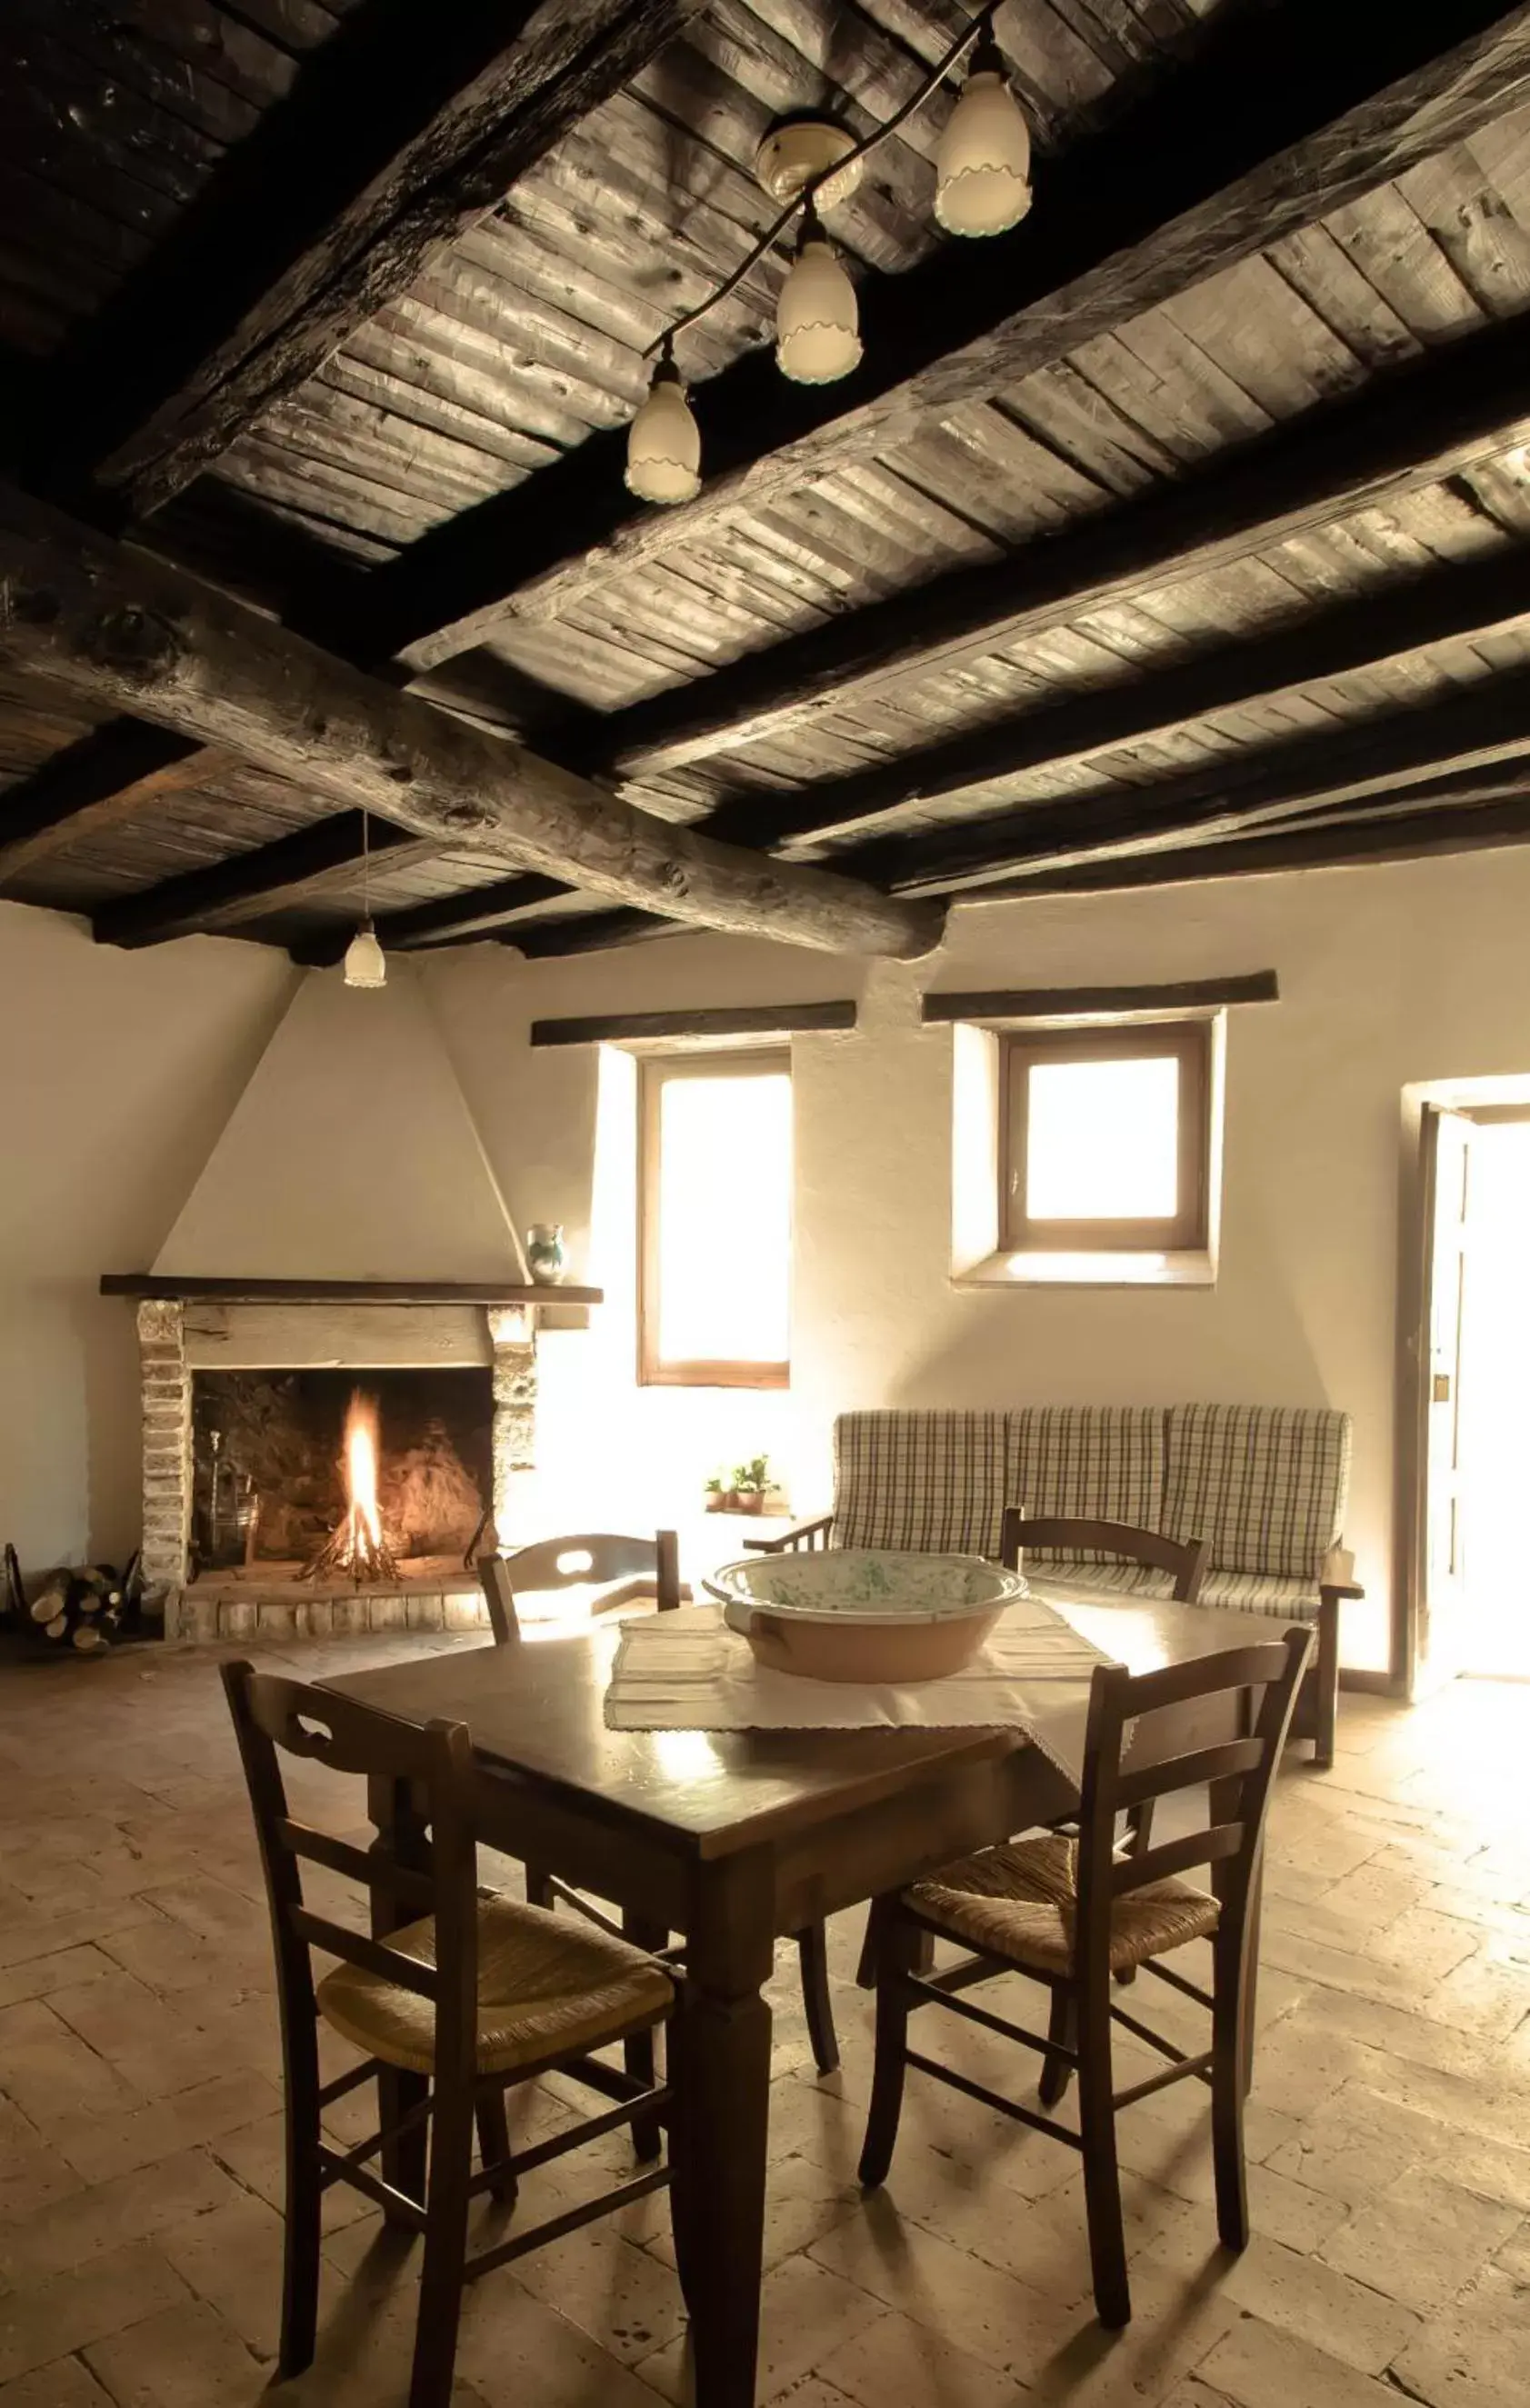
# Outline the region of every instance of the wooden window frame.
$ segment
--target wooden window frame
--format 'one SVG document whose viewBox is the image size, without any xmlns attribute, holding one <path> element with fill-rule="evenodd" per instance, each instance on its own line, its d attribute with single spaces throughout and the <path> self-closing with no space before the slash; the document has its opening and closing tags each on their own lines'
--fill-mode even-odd
<svg viewBox="0 0 1530 2408">
<path fill-rule="evenodd" d="M 1209 1249 L 1212 1114 L 1213 1021 L 1201 1017 L 1165 1022 L 1000 1033 L 999 1224 L 1003 1252 L 1010 1254 L 1161 1253 L 1166 1254 L 1203 1253 Z M 1026 1182 L 1026 1115 L 1022 1085 L 1032 1065 L 1121 1060 L 1173 1054 L 1180 1064 L 1178 1213 L 1171 1218 L 1032 1221 L 1022 1209 Z"/>
<path fill-rule="evenodd" d="M 665 1361 L 657 1353 L 660 1312 L 659 1215 L 662 1094 L 671 1081 L 687 1078 L 792 1076 L 791 1048 L 775 1046 L 730 1052 L 698 1051 L 693 1054 L 648 1055 L 639 1062 L 637 1371 L 639 1384 L 649 1386 L 786 1389 L 790 1383 L 790 1358 L 772 1363 L 734 1359 Z"/>
</svg>

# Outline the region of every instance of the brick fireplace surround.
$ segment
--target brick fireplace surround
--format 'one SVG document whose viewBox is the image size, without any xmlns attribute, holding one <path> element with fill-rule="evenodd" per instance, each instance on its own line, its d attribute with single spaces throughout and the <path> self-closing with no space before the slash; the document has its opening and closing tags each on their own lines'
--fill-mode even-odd
<svg viewBox="0 0 1530 2408">
<path fill-rule="evenodd" d="M 472 1628 L 487 1621 L 478 1583 L 467 1571 L 440 1588 L 307 1589 L 288 1580 L 263 1589 L 257 1579 L 235 1596 L 217 1578 L 199 1584 L 188 1580 L 193 1502 L 193 1383 L 197 1370 L 412 1368 L 490 1367 L 493 1376 L 493 1517 L 503 1543 L 525 1526 L 525 1488 L 535 1462 L 536 1375 L 536 1307 L 526 1303 L 245 1303 L 150 1297 L 137 1303 L 143 1429 L 143 1571 L 149 1590 L 164 1595 L 165 1637 L 245 1639 L 358 1634 L 370 1630 Z"/>
</svg>

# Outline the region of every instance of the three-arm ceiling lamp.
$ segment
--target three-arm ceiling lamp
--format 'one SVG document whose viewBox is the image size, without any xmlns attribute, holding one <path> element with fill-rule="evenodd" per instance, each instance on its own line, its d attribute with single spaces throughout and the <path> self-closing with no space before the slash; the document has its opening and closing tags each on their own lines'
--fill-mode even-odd
<svg viewBox="0 0 1530 2408">
<path fill-rule="evenodd" d="M 990 27 L 997 0 L 991 0 L 904 107 L 859 144 L 842 127 L 823 119 L 789 120 L 765 138 L 755 165 L 762 181 L 786 206 L 739 266 L 700 304 L 675 322 L 650 351 L 659 352 L 650 392 L 629 430 L 625 481 L 631 492 L 651 502 L 671 505 L 692 499 L 700 486 L 701 436 L 672 353 L 674 337 L 730 294 L 801 210 L 802 221 L 794 260 L 779 294 L 776 359 L 783 375 L 804 385 L 832 382 L 852 372 L 862 356 L 856 292 L 820 223 L 819 210 L 848 199 L 858 186 L 864 158 L 929 98 L 970 45 L 976 45 L 963 91 L 937 145 L 935 216 L 946 232 L 969 238 L 997 235 L 1015 225 L 1030 208 L 1030 136 Z"/>
</svg>

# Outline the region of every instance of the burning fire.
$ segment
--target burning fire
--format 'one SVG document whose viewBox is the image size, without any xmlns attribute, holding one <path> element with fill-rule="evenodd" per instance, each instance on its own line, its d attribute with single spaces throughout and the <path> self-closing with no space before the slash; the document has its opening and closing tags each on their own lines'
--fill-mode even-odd
<svg viewBox="0 0 1530 2408">
<path fill-rule="evenodd" d="M 349 1572 L 354 1585 L 396 1581 L 401 1575 L 382 1533 L 379 1497 L 379 1425 L 377 1399 L 353 1390 L 348 1412 L 344 1438 L 347 1508 L 340 1524 L 307 1566 L 306 1578 L 336 1571 Z"/>
</svg>

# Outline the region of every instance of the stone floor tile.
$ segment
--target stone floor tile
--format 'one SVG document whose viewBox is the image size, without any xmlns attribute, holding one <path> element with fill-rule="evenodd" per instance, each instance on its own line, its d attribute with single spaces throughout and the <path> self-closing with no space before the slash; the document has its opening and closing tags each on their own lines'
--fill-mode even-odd
<svg viewBox="0 0 1530 2408">
<path fill-rule="evenodd" d="M 40 1956 L 55 1955 L 65 1949 L 107 1939 L 140 1925 L 157 1920 L 154 1910 L 136 1898 L 110 1899 L 77 1911 L 53 1913 L 47 1899 L 36 1908 L 16 1911 L 22 1905 L 17 1893 L 14 1905 L 0 1889 L 0 1968 L 9 1968 Z"/>
<path fill-rule="evenodd" d="M 1424 2314 L 1448 2312 L 1459 2293 L 1517 2229 L 1520 2219 L 1517 2210 L 1482 2198 L 1422 2168 L 1414 2169 L 1323 2243 L 1320 2254 L 1326 2262 Z"/>
<path fill-rule="evenodd" d="M 113 2180 L 73 2192 L 50 2206 L 0 2228 L 0 2273 L 14 2286 L 39 2279 L 138 2239 L 148 2239 L 168 2228 L 238 2200 L 242 2195 L 234 2182 L 203 2152 L 185 2152 Z"/>
<path fill-rule="evenodd" d="M 1453 2314 L 1431 2318 L 1395 2358 L 1391 2372 L 1397 2391 L 1432 2408 L 1530 2408 L 1530 2321 L 1523 2309 L 1516 2315 L 1507 2315 L 1478 2294 L 1468 2294 Z"/>
<path fill-rule="evenodd" d="M 1364 2051 L 1393 2057 L 1467 2080 L 1486 2069 L 1492 2055 L 1491 2046 L 1474 2035 L 1457 2033 L 1424 2014 L 1355 1997 L 1342 1991 L 1313 1985 L 1306 1994 L 1295 2030 L 1312 2047 L 1345 2040 L 1351 2044 L 1351 2057 L 1345 2078 L 1364 2077 L 1368 2060 Z M 1265 2069 L 1262 2061 L 1255 2070 L 1263 2095 Z"/>
<path fill-rule="evenodd" d="M 66 2100 L 72 2114 L 112 2116 L 141 2103 L 140 2096 L 64 2023 L 45 2000 L 33 1999 L 0 2011 L 0 2090 L 38 2126 Z"/>
<path fill-rule="evenodd" d="M 1380 2375 L 1420 2329 L 1423 2319 L 1410 2309 L 1315 2258 L 1285 2247 L 1258 2231 L 1242 2254 L 1222 2253 L 1215 2274 L 1223 2295 L 1242 2311 L 1307 2341 L 1361 2372 Z M 1161 2257 L 1161 2245 L 1150 2254 L 1154 2261 Z"/>
<path fill-rule="evenodd" d="M 840 2226 L 814 2245 L 809 2258 L 859 2289 L 945 2337 L 960 2336 L 963 2348 L 994 2369 L 1012 2372 L 1022 2381 L 1069 2339 L 1079 2321 L 1065 2307 L 997 2268 L 899 2216 L 886 2194 L 867 2201 L 866 2214 Z"/>
<path fill-rule="evenodd" d="M 1430 1991 L 1421 2010 L 1426 2019 L 1441 2023 L 1454 2032 L 1471 2034 L 1494 2042 L 1508 2042 L 1530 2013 L 1530 1966 L 1499 1958 L 1484 1948 L 1460 1963 Z"/>
<path fill-rule="evenodd" d="M 834 2389 L 867 2408 L 1016 2408 L 1017 2387 L 1012 2378 L 958 2347 L 960 2335 L 943 2336 L 911 2319 L 890 2314 L 864 2329 L 821 2362 L 820 2377 Z M 797 2408 L 801 2393 L 792 2394 L 793 2408 Z"/>
<path fill-rule="evenodd" d="M 79 2358 L 71 2357 L 57 2360 L 11 2383 L 0 2384 L 0 2408 L 111 2408 L 109 2398 Z"/>
<path fill-rule="evenodd" d="M 79 2175 L 55 2150 L 49 2147 L 30 2121 L 7 2101 L 0 2098 L 0 2222 L 7 2222 L 41 2212 L 52 2202 L 82 2187 Z"/>
<path fill-rule="evenodd" d="M 220 2135 L 208 2143 L 208 2153 L 245 2190 L 251 2191 L 279 2212 L 283 2209 L 285 2194 L 285 2114 L 280 2109 L 253 2123 Z M 371 2214 L 367 2200 L 349 2186 L 340 2182 L 324 2193 L 322 2226 L 326 2233 L 341 2229 Z"/>
<path fill-rule="evenodd" d="M 114 1962 L 92 1943 L 83 1944 L 27 1959 L 0 1970 L 0 2007 L 35 1998 L 50 1998 L 72 1987 L 116 1972 Z"/>
<path fill-rule="evenodd" d="M 1246 2314 L 1207 2356 L 1195 2372 L 1207 2385 L 1240 2408 L 1396 2408 L 1397 2393 L 1379 2380 L 1358 2372 L 1308 2341 Z"/>
<path fill-rule="evenodd" d="M 275 2358 L 279 2346 L 283 2226 L 281 2217 L 253 2196 L 242 2195 L 230 2202 L 169 2229 L 159 2236 L 157 2245 L 186 2285 L 217 2311 L 242 2342 L 262 2358 Z"/>
<path fill-rule="evenodd" d="M 457 2360 L 457 2372 L 484 2408 L 654 2408 L 654 2391 L 635 2373 L 618 2363 L 575 2323 L 529 2293 L 506 2271 L 472 2286 L 465 2303 Z M 279 2390 L 273 2398 L 272 2408 L 282 2400 Z"/>
<path fill-rule="evenodd" d="M 45 2139 L 88 2181 L 104 2181 L 240 2128 L 277 2108 L 280 2096 L 265 2077 L 241 2070 L 201 2083 L 179 2095 L 158 2100 L 116 2114 L 93 2116 L 72 2112 L 40 2125 Z"/>
<path fill-rule="evenodd" d="M 762 2408 L 793 2390 L 841 2347 L 881 2319 L 886 2310 L 864 2289 L 808 2256 L 792 2258 L 765 2280 L 761 2297 L 761 2325 L 757 2403 Z M 684 2340 L 678 2340 L 638 2365 L 641 2379 L 671 2402 L 690 2403 L 692 2390 L 688 2350 Z"/>
<path fill-rule="evenodd" d="M 265 2392 L 270 2375 L 210 2306 L 190 2300 L 147 2318 L 107 2340 L 87 2347 L 85 2361 L 119 2408 L 252 2408 Z"/>
<path fill-rule="evenodd" d="M 596 2225 L 535 2252 L 516 2264 L 515 2275 L 526 2289 L 592 2336 L 619 2363 L 630 2365 L 662 2348 L 680 2334 L 685 2323 L 684 2306 L 675 2272 L 613 2231 Z"/>
<path fill-rule="evenodd" d="M 42 2368 L 186 2298 L 186 2287 L 158 2250 L 147 2243 L 136 2243 L 0 2297 L 0 2383 Z"/>
</svg>

